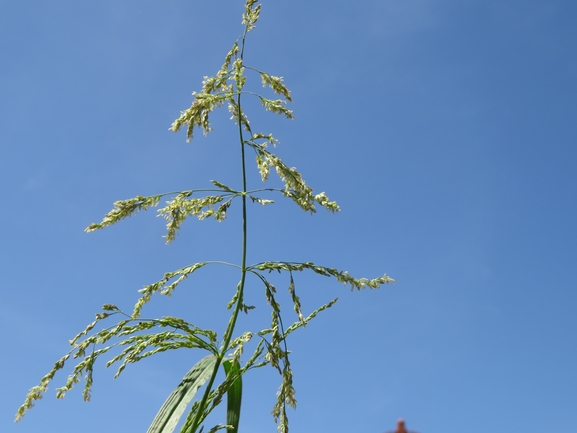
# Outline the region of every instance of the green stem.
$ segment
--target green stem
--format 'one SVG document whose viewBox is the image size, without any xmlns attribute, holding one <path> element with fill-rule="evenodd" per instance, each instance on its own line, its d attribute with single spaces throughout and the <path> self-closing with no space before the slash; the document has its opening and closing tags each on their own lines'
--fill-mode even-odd
<svg viewBox="0 0 577 433">
<path fill-rule="evenodd" d="M 208 397 L 212 389 L 219 368 L 228 350 L 232 337 L 240 309 L 243 304 L 243 296 L 247 270 L 246 267 L 247 245 L 247 204 L 246 200 L 247 184 L 245 162 L 245 152 L 242 125 L 241 92 L 237 82 L 238 91 L 237 95 L 239 136 L 241 148 L 242 178 L 243 189 L 242 190 L 242 213 L 243 221 L 241 273 L 241 279 L 237 289 L 238 294 L 236 304 L 230 321 L 224 336 L 222 346 L 213 370 L 194 419 L 189 432 L 195 433 L 201 421 L 202 416 L 206 408 Z M 242 37 L 240 58 L 242 63 L 244 53 L 245 41 L 246 35 L 248 31 L 248 25 L 247 23 Z"/>
</svg>

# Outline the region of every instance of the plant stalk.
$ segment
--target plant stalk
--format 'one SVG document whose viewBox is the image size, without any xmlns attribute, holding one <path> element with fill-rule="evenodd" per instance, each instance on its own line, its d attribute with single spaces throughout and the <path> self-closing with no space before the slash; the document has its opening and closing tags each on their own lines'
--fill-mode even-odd
<svg viewBox="0 0 577 433">
<path fill-rule="evenodd" d="M 221 364 L 228 350 L 236 324 L 239 312 L 243 303 L 243 296 L 247 270 L 246 268 L 247 246 L 247 203 L 246 199 L 247 191 L 247 186 L 245 156 L 245 148 L 242 124 L 241 91 L 238 89 L 237 97 L 239 138 L 241 149 L 242 187 L 242 248 L 241 271 L 241 278 L 237 290 L 237 299 L 232 316 L 224 336 L 222 346 L 200 404 L 190 429 L 188 433 L 195 433 L 201 422 L 202 417 L 207 405 L 207 401 Z M 245 41 L 248 30 L 248 23 L 246 24 L 241 41 L 241 47 L 240 58 L 242 63 L 245 45 Z"/>
</svg>

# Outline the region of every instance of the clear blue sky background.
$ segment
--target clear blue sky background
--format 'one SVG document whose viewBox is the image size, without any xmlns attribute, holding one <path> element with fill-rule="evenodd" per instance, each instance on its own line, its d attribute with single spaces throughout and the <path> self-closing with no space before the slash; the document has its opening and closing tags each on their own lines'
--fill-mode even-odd
<svg viewBox="0 0 577 433">
<path fill-rule="evenodd" d="M 294 96 L 295 121 L 287 121 L 256 109 L 249 113 L 256 130 L 273 131 L 281 143 L 277 153 L 290 165 L 297 166 L 311 186 L 337 200 L 344 210 L 335 216 L 322 211 L 312 217 L 283 201 L 269 208 L 250 208 L 250 260 L 311 260 L 363 276 L 392 275 L 398 284 L 357 294 L 328 279 L 297 275 L 297 287 L 307 312 L 338 295 L 339 303 L 290 340 L 299 407 L 291 416 L 291 432 L 380 432 L 394 428 L 397 417 L 405 417 L 408 427 L 422 433 L 577 432 L 576 202 L 577 176 L 577 2 L 566 0 L 371 0 L 363 1 L 265 0 L 260 22 L 248 41 L 246 63 L 284 77 Z M 175 190 L 207 187 L 209 178 L 239 185 L 238 148 L 226 108 L 214 117 L 215 133 L 187 144 L 184 135 L 167 131 L 172 121 L 189 105 L 204 76 L 215 73 L 241 30 L 242 1 L 5 1 L 0 1 L 0 184 L 2 190 L 0 288 L 0 432 L 144 432 L 162 402 L 200 354 L 188 351 L 161 355 L 127 369 L 119 379 L 112 380 L 113 371 L 98 369 L 92 403 L 82 403 L 79 389 L 57 402 L 52 393 L 67 377 L 61 373 L 44 400 L 16 426 L 12 417 L 27 391 L 67 349 L 67 343 L 106 302 L 130 309 L 143 286 L 159 279 L 163 273 L 200 260 L 240 260 L 239 214 L 234 207 L 225 223 L 189 221 L 174 245 L 163 245 L 164 223 L 151 211 L 102 232 L 84 234 L 83 228 L 102 217 L 117 199 Z M 207 268 L 186 282 L 171 299 L 159 299 L 144 315 L 180 315 L 200 326 L 214 326 L 222 332 L 223 308 L 237 283 L 234 271 Z M 278 382 L 273 370 L 246 375 L 242 432 L 276 431 L 269 414 Z M 264 295 L 253 280 L 248 299 L 261 306 Z M 268 313 L 259 306 L 253 320 L 267 327 Z M 259 328 L 248 316 L 241 325 Z"/>
</svg>

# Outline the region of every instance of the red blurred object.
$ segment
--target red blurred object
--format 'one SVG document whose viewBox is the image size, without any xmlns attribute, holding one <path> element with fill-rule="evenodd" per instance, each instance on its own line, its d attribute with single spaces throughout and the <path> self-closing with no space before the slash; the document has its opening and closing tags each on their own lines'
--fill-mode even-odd
<svg viewBox="0 0 577 433">
<path fill-rule="evenodd" d="M 408 433 L 406 429 L 404 420 L 403 419 L 399 419 L 397 422 L 397 428 L 395 432 L 396 433 Z"/>
<path fill-rule="evenodd" d="M 403 419 L 399 419 L 397 422 L 397 426 L 396 430 L 392 431 L 384 432 L 387 433 L 417 433 L 419 432 L 407 430 L 405 425 L 405 421 Z"/>
</svg>

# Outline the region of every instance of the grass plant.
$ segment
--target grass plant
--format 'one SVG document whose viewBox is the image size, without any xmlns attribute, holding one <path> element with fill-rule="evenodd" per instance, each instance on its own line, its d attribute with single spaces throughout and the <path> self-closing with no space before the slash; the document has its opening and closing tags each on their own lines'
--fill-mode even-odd
<svg viewBox="0 0 577 433">
<path fill-rule="evenodd" d="M 147 433 L 171 433 L 181 422 L 181 433 L 214 432 L 223 428 L 235 433 L 239 430 L 242 394 L 242 378 L 247 371 L 268 366 L 278 371 L 281 379 L 272 413 L 280 433 L 288 432 L 287 407 L 295 407 L 296 403 L 287 337 L 337 301 L 333 299 L 306 316 L 302 313 L 300 300 L 296 293 L 293 273 L 310 272 L 335 279 L 353 289 L 375 288 L 395 281 L 386 275 L 374 279 L 354 278 L 346 272 L 308 262 L 270 261 L 250 264 L 247 255 L 248 206 L 254 204 L 265 206 L 275 203 L 268 196 L 278 195 L 290 199 L 305 212 L 315 213 L 319 206 L 333 213 L 340 211 L 336 202 L 330 200 L 324 192 L 314 193 L 297 170 L 287 165 L 270 150 L 278 143 L 272 134 L 254 131 L 242 104 L 244 98 L 258 98 L 265 110 L 292 119 L 294 114 L 287 107 L 292 95 L 281 78 L 245 64 L 244 55 L 248 35 L 254 29 L 262 8 L 255 0 L 246 0 L 243 16 L 244 31 L 226 55 L 223 65 L 214 76 L 205 78 L 190 107 L 183 111 L 171 126 L 172 131 L 186 130 L 187 141 L 192 140 L 194 131 L 201 129 L 206 136 L 211 130 L 209 118 L 212 111 L 226 105 L 238 127 L 238 142 L 242 177 L 235 188 L 211 179 L 214 188 L 179 191 L 117 201 L 101 222 L 89 225 L 86 231 L 91 232 L 105 228 L 148 208 L 158 207 L 162 199 L 167 201 L 157 212 L 166 219 L 166 243 L 172 243 L 186 218 L 225 220 L 229 207 L 238 201 L 242 209 L 242 253 L 239 264 L 211 261 L 198 262 L 174 271 L 166 272 L 162 278 L 140 290 L 140 296 L 131 312 L 125 312 L 111 304 L 106 304 L 93 322 L 71 340 L 71 350 L 55 363 L 53 367 L 29 393 L 17 413 L 17 421 L 42 397 L 56 373 L 72 360 L 77 361 L 66 381 L 55 393 L 60 399 L 79 382 L 84 379 L 83 398 L 89 401 L 93 379 L 93 369 L 96 362 L 110 351 L 106 367 L 117 364 L 116 378 L 130 364 L 161 352 L 183 348 L 196 349 L 206 353 L 185 376 L 160 409 L 149 428 Z M 231 312 L 222 339 L 213 330 L 200 328 L 179 317 L 141 318 L 141 311 L 154 295 L 169 295 L 199 268 L 223 266 L 237 267 L 240 279 L 234 295 L 226 307 Z M 257 331 L 237 331 L 237 320 L 240 312 L 249 314 L 254 307 L 245 304 L 245 289 L 249 276 L 262 285 L 271 314 L 271 323 Z M 286 274 L 290 296 L 297 320 L 284 327 L 276 288 L 266 276 L 272 272 Z M 247 154 L 253 154 L 262 182 L 266 182 L 271 172 L 275 171 L 284 187 L 278 188 L 248 188 L 246 167 Z M 210 427 L 204 424 L 212 410 L 223 402 L 226 396 L 226 421 Z M 260 83 L 276 94 L 272 99 L 246 87 L 248 74 L 260 78 Z M 246 344 L 252 339 L 254 348 L 247 360 L 240 359 Z M 112 319 L 118 319 L 113 325 L 107 325 Z"/>
</svg>

